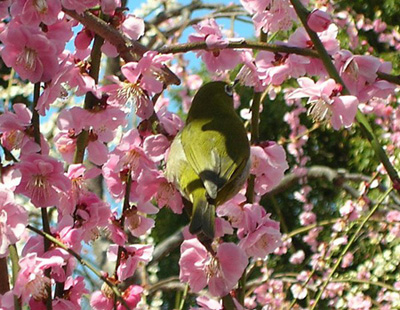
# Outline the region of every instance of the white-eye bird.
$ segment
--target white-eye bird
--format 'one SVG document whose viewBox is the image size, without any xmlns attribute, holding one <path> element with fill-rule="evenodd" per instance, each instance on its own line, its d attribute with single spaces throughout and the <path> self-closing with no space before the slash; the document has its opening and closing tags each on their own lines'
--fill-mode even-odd
<svg viewBox="0 0 400 310">
<path fill-rule="evenodd" d="M 250 165 L 250 146 L 246 131 L 241 120 L 234 110 L 232 87 L 224 82 L 218 81 L 205 84 L 199 89 L 194 98 L 183 129 L 175 138 L 171 146 L 166 165 L 166 176 L 169 181 L 174 184 L 181 193 L 193 205 L 189 231 L 205 239 L 212 240 L 215 234 L 215 211 L 216 207 L 231 198 L 241 189 L 249 175 Z"/>
</svg>

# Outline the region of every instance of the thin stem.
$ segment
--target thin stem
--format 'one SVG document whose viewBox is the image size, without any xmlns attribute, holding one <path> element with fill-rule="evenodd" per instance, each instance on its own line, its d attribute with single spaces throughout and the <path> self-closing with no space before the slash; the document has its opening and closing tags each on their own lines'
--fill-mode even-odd
<svg viewBox="0 0 400 310">
<path fill-rule="evenodd" d="M 11 69 L 9 79 L 6 92 L 6 97 L 4 101 L 4 111 L 8 111 L 10 99 L 11 97 L 11 90 L 15 74 L 15 71 L 12 67 Z"/>
<path fill-rule="evenodd" d="M 315 301 L 310 310 L 314 310 L 322 296 L 322 295 L 333 276 L 343 259 L 345 255 L 358 237 L 361 231 L 365 225 L 378 208 L 383 202 L 393 189 L 394 188 L 390 188 L 384 193 L 377 203 L 370 211 L 365 217 L 355 231 L 349 241 L 343 249 L 329 274 L 324 282 L 315 299 Z"/>
<path fill-rule="evenodd" d="M 16 246 L 17 245 L 13 244 L 9 246 L 10 259 L 12 264 L 12 283 L 14 288 L 17 279 L 18 273 L 20 269 L 19 264 L 19 258 Z M 14 309 L 17 310 L 21 310 L 22 308 L 21 301 L 18 297 L 14 295 Z"/>
<path fill-rule="evenodd" d="M 125 193 L 123 207 L 120 223 L 122 228 L 123 229 L 125 221 L 125 214 L 128 209 L 130 205 L 129 203 L 131 187 L 132 181 L 131 174 L 132 173 L 128 172 L 125 190 Z M 117 274 L 117 270 L 120 264 L 122 256 L 123 251 L 123 247 L 118 245 L 118 248 L 117 259 L 114 274 L 115 278 Z"/>
<path fill-rule="evenodd" d="M 59 240 L 51 235 L 44 232 L 30 225 L 27 225 L 27 228 L 32 231 L 48 240 L 52 243 L 68 252 L 71 255 L 77 259 L 79 263 L 91 270 L 94 274 L 104 282 L 110 287 L 117 298 L 124 306 L 127 310 L 131 310 L 130 309 L 126 302 L 123 298 L 116 285 L 111 282 L 108 278 L 103 275 L 101 271 L 100 271 L 90 263 L 83 258 L 77 253 L 68 247 Z"/>
<path fill-rule="evenodd" d="M 244 40 L 237 42 L 229 42 L 227 46 L 223 47 L 226 49 L 247 49 L 264 50 L 276 53 L 288 53 L 317 58 L 318 54 L 314 51 L 310 49 L 294 47 L 274 44 Z M 158 52 L 162 54 L 168 54 L 173 53 L 173 54 L 199 50 L 206 50 L 209 48 L 205 42 L 189 42 L 191 43 L 173 44 L 175 45 L 164 46 L 158 49 Z"/>
<path fill-rule="evenodd" d="M 290 0 L 296 12 L 309 36 L 313 43 L 315 50 L 318 52 L 319 56 L 331 78 L 332 78 L 343 87 L 342 93 L 345 95 L 350 95 L 350 93 L 333 63 L 331 57 L 326 50 L 323 44 L 316 33 L 309 28 L 307 24 L 307 18 L 309 13 L 305 7 L 302 4 L 300 0 Z M 363 114 L 359 110 L 357 113 L 356 118 L 363 132 L 369 141 L 376 155 L 385 168 L 393 184 L 393 188 L 400 192 L 400 179 L 382 146 L 378 140 L 372 128 Z"/>
<path fill-rule="evenodd" d="M 32 122 L 34 139 L 41 149 L 41 144 L 40 121 L 40 117 L 36 108 L 39 99 L 40 93 L 40 82 L 34 84 L 33 104 L 32 111 Z M 49 219 L 48 217 L 47 208 L 41 208 L 41 214 L 43 229 L 44 232 L 51 235 Z M 52 308 L 51 286 L 48 286 L 47 289 L 46 309 L 51 310 Z M 49 249 L 51 244 L 46 238 L 44 241 L 44 250 L 46 253 Z M 46 268 L 45 273 L 45 277 L 51 278 L 50 274 L 51 270 Z M 41 153 L 41 150 L 38 152 Z"/>
<path fill-rule="evenodd" d="M 9 291 L 10 289 L 10 287 L 8 279 L 8 272 L 7 261 L 7 257 L 4 257 L 0 258 L 0 275 L 1 279 L 5 279 L 2 281 L 0 281 L 0 294 L 2 295 Z"/>
<path fill-rule="evenodd" d="M 183 310 L 183 309 L 185 302 L 189 289 L 189 285 L 187 284 L 186 283 L 185 289 L 184 289 L 182 297 L 181 297 L 179 306 L 178 310 Z"/>
<path fill-rule="evenodd" d="M 101 59 L 101 47 L 104 42 L 104 38 L 100 37 L 99 35 L 95 35 L 94 41 L 91 53 L 91 58 L 89 74 L 95 81 L 97 84 L 99 76 Z M 76 148 L 74 156 L 74 164 L 82 163 L 84 159 L 85 150 L 88 144 L 89 135 L 87 131 L 83 130 L 77 137 Z M 85 97 L 84 104 L 84 109 L 91 110 L 95 105 L 98 99 L 94 96 L 92 92 L 88 92 Z"/>
</svg>

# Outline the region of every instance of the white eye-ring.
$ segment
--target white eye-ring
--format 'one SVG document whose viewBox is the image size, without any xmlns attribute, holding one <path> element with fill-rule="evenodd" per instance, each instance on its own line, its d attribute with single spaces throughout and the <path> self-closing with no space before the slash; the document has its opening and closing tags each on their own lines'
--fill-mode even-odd
<svg viewBox="0 0 400 310">
<path fill-rule="evenodd" d="M 228 96 L 232 97 L 233 95 L 233 88 L 231 86 L 227 85 L 225 85 L 225 91 Z"/>
</svg>

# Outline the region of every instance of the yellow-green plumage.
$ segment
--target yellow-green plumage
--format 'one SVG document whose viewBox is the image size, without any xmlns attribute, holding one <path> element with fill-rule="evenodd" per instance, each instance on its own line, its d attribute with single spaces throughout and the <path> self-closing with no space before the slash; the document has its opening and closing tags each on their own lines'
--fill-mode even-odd
<svg viewBox="0 0 400 310">
<path fill-rule="evenodd" d="M 242 121 L 237 115 L 233 107 L 233 100 L 229 85 L 224 82 L 211 82 L 201 87 L 194 98 L 183 130 L 177 135 L 172 144 L 166 167 L 166 175 L 169 181 L 175 184 L 183 196 L 193 204 L 192 218 L 189 229 L 192 234 L 203 234 L 210 239 L 214 238 L 215 207 L 231 198 L 238 192 L 245 182 L 249 173 L 250 145 Z"/>
</svg>

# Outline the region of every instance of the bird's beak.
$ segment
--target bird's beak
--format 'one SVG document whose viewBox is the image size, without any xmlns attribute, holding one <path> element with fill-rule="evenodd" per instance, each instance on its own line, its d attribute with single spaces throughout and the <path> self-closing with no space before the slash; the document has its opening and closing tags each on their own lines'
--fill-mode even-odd
<svg viewBox="0 0 400 310">
<path fill-rule="evenodd" d="M 235 79 L 231 87 L 234 89 L 239 83 L 239 79 Z"/>
</svg>

